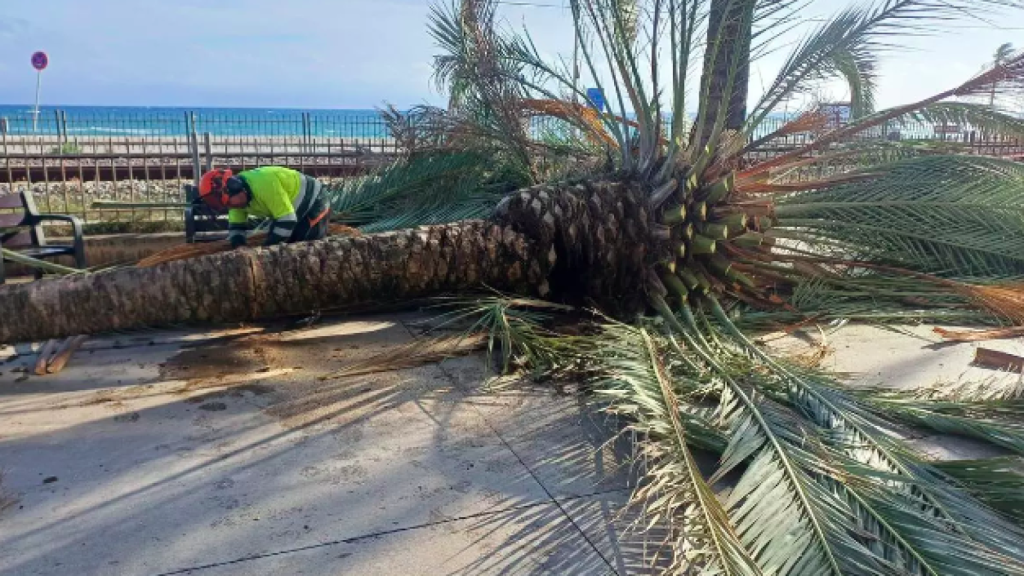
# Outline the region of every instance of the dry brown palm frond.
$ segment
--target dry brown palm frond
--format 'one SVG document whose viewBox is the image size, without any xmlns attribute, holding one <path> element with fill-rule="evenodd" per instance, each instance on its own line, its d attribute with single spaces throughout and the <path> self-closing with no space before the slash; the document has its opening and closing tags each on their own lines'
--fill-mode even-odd
<svg viewBox="0 0 1024 576">
<path fill-rule="evenodd" d="M 161 251 L 139 261 L 135 266 L 143 268 L 151 267 L 171 262 L 215 254 L 231 250 L 230 242 L 222 241 L 193 244 L 186 244 Z M 362 235 L 358 230 L 341 224 L 332 223 L 329 227 L 328 236 L 343 236 L 356 237 Z M 262 245 L 266 237 L 266 233 L 257 233 L 247 238 L 247 246 L 254 247 Z"/>
<path fill-rule="evenodd" d="M 1000 317 L 1019 325 L 1024 325 L 1024 282 L 1008 283 L 982 286 L 963 284 L 956 288 L 963 294 L 997 313 Z"/>
<path fill-rule="evenodd" d="M 1011 339 L 1024 336 L 1024 326 L 1009 327 L 990 330 L 968 331 L 950 330 L 937 327 L 932 330 L 944 339 L 956 342 L 973 342 L 1004 339 Z"/>
<path fill-rule="evenodd" d="M 956 331 L 937 328 L 933 330 L 947 340 L 965 342 L 1012 338 L 1024 336 L 1024 281 L 1005 284 L 981 286 L 965 284 L 953 288 L 954 290 L 989 310 L 999 317 L 1010 322 L 1012 326 L 988 330 L 976 331 Z"/>
<path fill-rule="evenodd" d="M 551 99 L 525 99 L 521 101 L 524 112 L 529 115 L 538 115 L 554 117 L 572 123 L 585 129 L 588 137 L 596 143 L 611 146 L 617 146 L 616 142 L 605 129 L 597 111 L 590 107 L 567 101 Z"/>
<path fill-rule="evenodd" d="M 355 362 L 344 368 L 321 378 L 328 379 L 356 376 L 412 368 L 441 361 L 448 358 L 466 355 L 484 348 L 488 340 L 487 334 L 483 333 L 449 336 L 415 340 L 407 344 L 390 349 L 382 353 L 360 361 Z"/>
<path fill-rule="evenodd" d="M 819 132 L 825 129 L 828 125 L 830 121 L 830 116 L 818 110 L 811 110 L 800 115 L 784 124 L 777 130 L 753 141 L 746 145 L 743 152 L 749 152 L 770 141 L 779 138 L 789 135 L 805 132 Z"/>
</svg>

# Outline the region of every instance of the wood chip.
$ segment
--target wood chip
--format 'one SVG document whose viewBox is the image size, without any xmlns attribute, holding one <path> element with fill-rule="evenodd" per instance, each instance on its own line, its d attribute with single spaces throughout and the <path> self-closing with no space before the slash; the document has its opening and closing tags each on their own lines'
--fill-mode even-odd
<svg viewBox="0 0 1024 576">
<path fill-rule="evenodd" d="M 976 351 L 976 355 L 974 363 L 979 366 L 992 369 L 1016 372 L 1024 371 L 1024 357 L 979 347 Z"/>
<path fill-rule="evenodd" d="M 42 376 L 46 374 L 50 356 L 59 341 L 55 339 L 49 339 L 41 349 L 34 368 L 34 373 L 37 375 Z"/>
</svg>

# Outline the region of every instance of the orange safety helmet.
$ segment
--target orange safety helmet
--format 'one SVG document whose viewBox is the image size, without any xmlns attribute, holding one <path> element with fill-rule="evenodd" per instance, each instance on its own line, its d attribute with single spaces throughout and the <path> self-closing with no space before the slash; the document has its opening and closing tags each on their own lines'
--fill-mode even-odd
<svg viewBox="0 0 1024 576">
<path fill-rule="evenodd" d="M 202 200 L 212 207 L 216 209 L 222 210 L 226 208 L 230 196 L 227 183 L 229 179 L 233 177 L 233 172 L 229 169 L 215 169 L 205 173 L 200 180 L 199 193 Z"/>
</svg>

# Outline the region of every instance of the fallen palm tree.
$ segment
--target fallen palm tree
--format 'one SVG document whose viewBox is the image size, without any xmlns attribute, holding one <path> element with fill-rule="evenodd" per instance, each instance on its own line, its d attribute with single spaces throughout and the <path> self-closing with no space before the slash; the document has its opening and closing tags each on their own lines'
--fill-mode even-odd
<svg viewBox="0 0 1024 576">
<path fill-rule="evenodd" d="M 560 66 L 546 62 L 526 38 L 499 33 L 493 23 L 495 2 L 467 0 L 454 10 L 436 9 L 431 30 L 446 53 L 437 72 L 458 91 L 456 111 L 421 134 L 408 122 L 410 141 L 424 143 L 405 160 L 335 192 L 335 213 L 377 233 L 266 249 L 234 251 L 140 268 L 5 288 L 0 295 L 0 341 L 17 341 L 188 322 L 254 320 L 348 304 L 380 304 L 485 287 L 571 305 L 571 312 L 531 307 L 523 297 L 474 306 L 507 359 L 502 365 L 544 378 L 578 378 L 633 430 L 648 480 L 634 496 L 651 523 L 666 524 L 675 574 L 923 574 L 931 575 L 1024 574 L 1024 535 L 1018 506 L 1024 480 L 1017 472 L 992 462 L 956 467 L 935 462 L 893 433 L 906 424 L 962 434 L 1024 455 L 1019 397 L 930 399 L 858 394 L 830 375 L 774 356 L 750 341 L 750 330 L 841 318 L 882 322 L 925 321 L 996 328 L 1019 322 L 1018 281 L 1024 274 L 1024 168 L 1003 159 L 929 154 L 871 137 L 888 123 L 955 118 L 1007 134 L 1024 134 L 1024 123 L 986 107 L 956 100 L 1022 83 L 1024 58 L 1011 58 L 948 91 L 908 105 L 873 112 L 874 56 L 901 26 L 920 27 L 998 2 L 891 0 L 852 8 L 819 25 L 799 43 L 749 115 L 745 109 L 751 38 L 765 38 L 793 4 L 739 0 L 647 2 L 572 0 L 570 5 L 580 41 L 593 80 L 608 86 L 614 111 L 599 118 L 611 146 L 534 140 L 524 127 L 523 99 L 558 100 L 552 86 L 579 96 L 576 82 Z M 765 140 L 754 135 L 790 98 L 834 77 L 847 80 L 859 110 L 847 125 L 828 128 L 813 114 L 800 116 Z M 816 139 L 773 156 L 766 151 L 775 139 L 808 129 L 821 131 Z M 720 461 L 709 475 L 697 465 L 695 449 L 718 451 Z M 658 74 L 661 44 L 674 59 L 670 78 Z M 698 93 L 698 116 L 688 125 L 686 97 Z M 604 79 L 594 61 L 609 63 Z M 702 60 L 702 77 L 688 74 Z"/>
</svg>

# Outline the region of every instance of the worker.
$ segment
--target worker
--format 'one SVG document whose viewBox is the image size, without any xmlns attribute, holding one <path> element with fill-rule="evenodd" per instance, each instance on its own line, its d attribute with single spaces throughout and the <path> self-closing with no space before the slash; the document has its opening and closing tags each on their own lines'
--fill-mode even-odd
<svg viewBox="0 0 1024 576">
<path fill-rule="evenodd" d="M 266 247 L 278 244 L 323 239 L 327 234 L 330 208 L 322 194 L 322 183 L 317 179 L 288 168 L 276 166 L 268 166 L 240 172 L 236 175 L 229 169 L 214 169 L 202 176 L 199 189 L 200 196 L 207 205 L 220 212 L 228 209 L 229 239 L 233 248 L 245 246 L 247 233 L 251 228 L 249 222 L 249 216 L 272 219 L 265 243 Z"/>
</svg>

